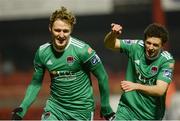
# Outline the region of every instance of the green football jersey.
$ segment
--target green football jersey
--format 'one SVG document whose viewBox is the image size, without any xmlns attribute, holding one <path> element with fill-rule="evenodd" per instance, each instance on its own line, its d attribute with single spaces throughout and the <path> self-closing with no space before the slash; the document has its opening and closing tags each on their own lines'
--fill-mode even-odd
<svg viewBox="0 0 180 121">
<path fill-rule="evenodd" d="M 162 51 L 157 59 L 153 61 L 149 64 L 147 64 L 145 55 L 144 51 L 144 42 L 141 40 L 129 40 L 123 39 L 125 40 L 120 40 L 121 48 L 121 52 L 123 52 L 127 54 L 128 58 L 128 62 L 126 76 L 126 80 L 131 81 L 135 83 L 138 83 L 146 85 L 155 85 L 157 80 L 161 80 L 166 82 L 169 83 L 172 81 L 172 76 L 173 70 L 171 66 L 171 64 L 175 62 L 175 61 L 170 53 L 166 51 Z M 135 117 L 135 119 L 147 120 L 148 119 L 162 119 L 165 111 L 165 95 L 164 95 L 160 97 L 154 96 L 150 96 L 137 91 L 129 91 L 131 92 L 126 92 L 122 94 L 119 105 L 121 105 L 128 108 L 132 113 L 131 115 Z"/>
<path fill-rule="evenodd" d="M 59 105 L 61 109 L 77 111 L 83 111 L 88 110 L 92 111 L 94 110 L 94 106 L 93 91 L 92 84 L 90 78 L 90 71 L 92 70 L 102 62 L 93 49 L 91 49 L 89 45 L 81 41 L 71 37 L 67 46 L 64 51 L 65 52 L 59 53 L 55 52 L 52 46 L 52 44 L 48 43 L 45 44 L 41 46 L 40 47 L 37 52 L 35 56 L 34 64 L 35 66 L 35 70 L 39 72 L 39 75 L 43 73 L 45 68 L 49 71 L 51 78 L 51 82 L 50 89 L 51 87 L 50 97 L 51 98 L 47 99 Z"/>
<path fill-rule="evenodd" d="M 51 43 L 47 43 L 40 46 L 36 52 L 34 60 L 34 73 L 31 82 L 28 87 L 24 98 L 20 106 L 23 108 L 23 111 L 18 113 L 19 116 L 23 117 L 26 113 L 28 109 L 35 100 L 42 86 L 44 74 L 47 69 L 51 77 L 50 94 L 45 107 L 45 112 L 51 110 L 53 114 L 54 114 L 60 119 L 62 113 L 70 116 L 77 117 L 71 119 L 79 119 L 79 118 L 83 120 L 91 118 L 91 112 L 93 112 L 95 107 L 94 103 L 92 83 L 90 78 L 91 72 L 95 76 L 98 81 L 100 96 L 101 108 L 101 112 L 103 116 L 108 115 L 113 112 L 110 106 L 109 101 L 109 93 L 108 76 L 100 59 L 94 50 L 87 44 L 77 39 L 70 37 L 68 44 L 63 52 L 59 53 L 55 51 Z"/>
</svg>

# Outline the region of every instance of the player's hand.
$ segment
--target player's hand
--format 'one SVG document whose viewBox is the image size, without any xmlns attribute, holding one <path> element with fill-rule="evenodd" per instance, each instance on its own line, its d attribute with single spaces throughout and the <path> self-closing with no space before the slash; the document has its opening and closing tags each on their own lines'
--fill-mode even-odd
<svg viewBox="0 0 180 121">
<path fill-rule="evenodd" d="M 124 80 L 122 81 L 121 81 L 120 85 L 121 83 L 121 88 L 126 92 L 136 90 L 138 89 L 138 83 L 134 83 L 129 81 Z"/>
<path fill-rule="evenodd" d="M 11 120 L 22 120 L 22 116 L 21 118 L 17 113 L 19 113 L 23 111 L 24 110 L 20 107 L 16 108 L 12 111 L 12 116 Z"/>
<path fill-rule="evenodd" d="M 112 23 L 111 26 L 111 31 L 118 36 L 119 35 L 122 33 L 122 26 L 118 24 L 114 23 Z"/>
<path fill-rule="evenodd" d="M 115 113 L 113 112 L 111 113 L 106 115 L 102 115 L 102 112 L 101 115 L 101 119 L 103 116 L 104 119 L 108 121 L 112 121 L 115 117 Z"/>
</svg>

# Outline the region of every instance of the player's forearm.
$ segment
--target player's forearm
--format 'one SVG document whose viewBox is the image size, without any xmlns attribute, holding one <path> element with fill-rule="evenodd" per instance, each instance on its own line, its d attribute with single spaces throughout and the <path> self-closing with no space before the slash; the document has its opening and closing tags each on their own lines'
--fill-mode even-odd
<svg viewBox="0 0 180 121">
<path fill-rule="evenodd" d="M 100 95 L 101 107 L 101 114 L 104 116 L 109 114 L 113 112 L 113 110 L 111 108 L 109 100 L 109 94 L 110 96 L 109 91 L 108 77 L 106 73 L 102 74 L 101 75 L 98 82 L 99 84 Z"/>
<path fill-rule="evenodd" d="M 102 63 L 100 63 L 94 68 L 93 68 L 92 72 L 97 79 L 98 81 L 99 90 L 100 94 L 101 108 L 101 114 L 104 116 L 109 114 L 113 112 L 110 105 L 109 100 L 109 87 L 108 80 L 108 76 L 106 72 Z"/>
<path fill-rule="evenodd" d="M 117 36 L 113 33 L 111 32 L 110 32 L 105 36 L 104 41 L 105 47 L 110 48 L 108 49 L 113 49 L 114 51 L 115 48 Z"/>
<path fill-rule="evenodd" d="M 105 105 L 109 104 L 109 87 L 108 80 L 108 76 L 102 64 L 102 63 L 98 65 L 97 66 L 97 67 L 92 71 L 96 78 L 97 78 L 98 82 L 99 89 L 100 93 L 101 101 L 101 105 Z"/>
<path fill-rule="evenodd" d="M 39 83 L 38 84 L 34 79 L 28 87 L 26 91 L 25 97 L 24 98 L 20 106 L 21 107 L 23 108 L 23 113 L 22 111 L 19 115 L 22 117 L 25 115 L 28 109 L 34 101 L 36 98 L 38 94 L 41 87 L 41 83 Z M 36 83 L 34 83 L 35 81 Z"/>
<path fill-rule="evenodd" d="M 103 106 L 101 107 L 109 105 L 109 90 L 108 79 L 107 75 L 101 75 L 105 77 L 100 78 L 98 83 L 99 83 L 100 96 L 101 100 L 100 98 L 101 102 L 101 106 Z"/>
<path fill-rule="evenodd" d="M 160 96 L 164 95 L 165 91 L 162 89 L 163 88 L 157 85 L 148 86 L 148 85 L 137 84 L 137 89 L 135 90 L 137 90 L 148 95 L 155 96 Z"/>
</svg>

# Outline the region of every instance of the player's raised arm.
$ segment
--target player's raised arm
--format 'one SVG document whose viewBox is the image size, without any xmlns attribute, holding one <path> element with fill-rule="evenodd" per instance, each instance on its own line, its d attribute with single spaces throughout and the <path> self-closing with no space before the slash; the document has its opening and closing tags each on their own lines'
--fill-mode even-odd
<svg viewBox="0 0 180 121">
<path fill-rule="evenodd" d="M 120 42 L 118 38 L 119 36 L 122 32 L 122 26 L 118 24 L 112 23 L 111 26 L 111 31 L 105 36 L 104 41 L 105 46 L 110 49 L 115 50 L 119 50 L 120 46 Z"/>
</svg>

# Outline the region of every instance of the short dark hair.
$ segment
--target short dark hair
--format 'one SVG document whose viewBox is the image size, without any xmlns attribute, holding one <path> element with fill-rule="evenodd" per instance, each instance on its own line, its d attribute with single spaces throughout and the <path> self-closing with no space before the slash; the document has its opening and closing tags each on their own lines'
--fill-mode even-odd
<svg viewBox="0 0 180 121">
<path fill-rule="evenodd" d="M 144 41 L 149 37 L 156 37 L 161 39 L 163 45 L 165 43 L 169 40 L 169 33 L 167 29 L 166 30 L 165 26 L 162 25 L 157 23 L 153 23 L 149 25 L 149 27 L 148 25 L 144 31 Z"/>
</svg>

